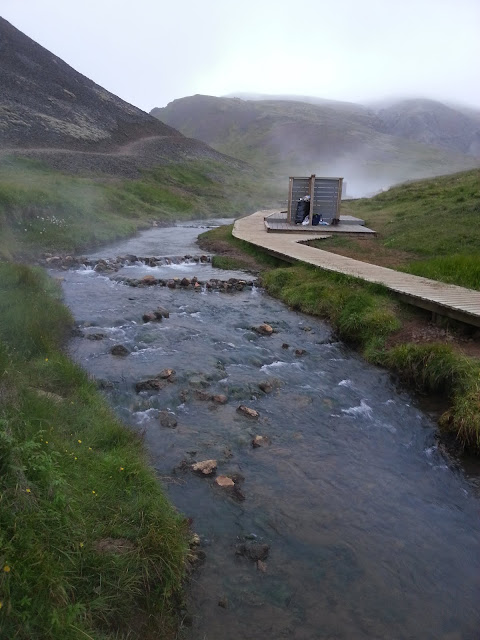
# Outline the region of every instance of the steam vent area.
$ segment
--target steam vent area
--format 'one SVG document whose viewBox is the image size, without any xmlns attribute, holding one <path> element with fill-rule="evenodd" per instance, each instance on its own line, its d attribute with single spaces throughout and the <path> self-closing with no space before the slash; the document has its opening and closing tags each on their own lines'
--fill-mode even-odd
<svg viewBox="0 0 480 640">
<path fill-rule="evenodd" d="M 333 177 L 318 177 L 312 175 L 308 177 L 289 177 L 288 207 L 286 211 L 274 212 L 265 217 L 265 225 L 267 232 L 315 233 L 327 236 L 335 234 L 348 234 L 358 236 L 375 236 L 375 231 L 365 227 L 364 220 L 350 216 L 340 216 L 340 208 L 343 186 L 343 178 Z"/>
</svg>

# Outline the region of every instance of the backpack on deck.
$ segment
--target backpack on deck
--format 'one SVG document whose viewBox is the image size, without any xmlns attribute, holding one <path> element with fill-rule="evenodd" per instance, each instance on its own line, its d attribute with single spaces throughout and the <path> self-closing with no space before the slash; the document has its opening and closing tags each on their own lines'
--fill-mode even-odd
<svg viewBox="0 0 480 640">
<path fill-rule="evenodd" d="M 295 218 L 295 224 L 301 224 L 305 218 L 305 217 L 309 215 L 310 209 L 310 203 L 302 199 L 297 203 Z"/>
</svg>

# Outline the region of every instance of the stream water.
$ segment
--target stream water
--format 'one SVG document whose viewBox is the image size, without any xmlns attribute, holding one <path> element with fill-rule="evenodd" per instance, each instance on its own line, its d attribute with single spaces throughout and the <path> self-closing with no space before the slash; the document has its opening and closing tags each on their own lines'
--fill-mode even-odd
<svg viewBox="0 0 480 640">
<path fill-rule="evenodd" d="M 292 311 L 254 287 L 233 293 L 169 289 L 165 287 L 133 288 L 89 269 L 62 272 L 65 299 L 83 333 L 105 333 L 104 340 L 72 339 L 69 352 L 91 374 L 107 383 L 106 395 L 120 417 L 143 435 L 153 463 L 174 505 L 194 522 L 192 527 L 199 535 L 206 560 L 194 574 L 190 585 L 189 624 L 184 636 L 190 640 L 300 639 L 349 640 L 477 640 L 480 636 L 480 528 L 478 495 L 459 467 L 451 464 L 436 447 L 434 423 L 418 407 L 408 394 L 397 389 L 386 372 L 368 365 L 342 344 L 334 341 L 330 327 L 321 321 Z M 129 254 L 161 256 L 201 253 L 194 243 L 203 223 L 153 230 L 93 254 L 92 258 Z M 124 268 L 120 274 L 227 278 L 240 275 L 213 269 L 209 264 L 181 264 L 151 268 L 139 264 Z M 217 475 L 234 475 L 246 499 L 216 485 L 213 478 L 202 477 L 179 467 L 183 459 L 191 463 L 212 458 L 218 461 Z M 167 367 L 176 370 L 175 382 L 155 393 L 135 392 L 135 382 L 154 376 Z M 236 545 L 248 540 L 271 546 L 263 565 L 236 553 Z M 160 305 L 171 312 L 161 323 L 142 323 L 142 314 Z M 199 399 L 202 391 L 227 395 L 228 402 L 222 405 Z M 177 418 L 177 428 L 164 428 L 157 417 L 164 410 Z M 125 358 L 111 356 L 110 348 L 120 342 L 131 351 Z M 277 332 L 263 337 L 251 329 L 267 321 Z M 258 420 L 237 412 L 239 404 L 258 410 Z M 269 443 L 255 449 L 250 444 L 255 435 L 267 436 Z M 271 380 L 275 389 L 267 395 L 258 389 L 258 382 Z"/>
</svg>

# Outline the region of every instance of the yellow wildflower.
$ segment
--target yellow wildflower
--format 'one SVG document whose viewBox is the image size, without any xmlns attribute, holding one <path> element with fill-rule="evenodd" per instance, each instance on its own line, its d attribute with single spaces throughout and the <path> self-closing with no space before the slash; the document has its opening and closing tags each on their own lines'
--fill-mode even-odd
<svg viewBox="0 0 480 640">
<path fill-rule="evenodd" d="M 124 467 L 120 467 L 120 471 L 124 471 Z"/>
<path fill-rule="evenodd" d="M 31 489 L 30 488 L 26 488 L 26 490 L 24 490 L 28 493 L 31 493 Z"/>
<path fill-rule="evenodd" d="M 45 358 L 45 362 L 48 362 L 48 358 Z"/>
<path fill-rule="evenodd" d="M 79 544 L 80 548 L 83 548 L 84 544 L 85 543 L 81 542 Z"/>
<path fill-rule="evenodd" d="M 3 568 L 3 570 L 4 572 L 9 573 L 11 570 L 10 566 L 6 565 Z"/>
<path fill-rule="evenodd" d="M 93 490 L 92 489 L 92 494 L 96 494 L 97 493 Z"/>
<path fill-rule="evenodd" d="M 78 443 L 82 443 L 82 440 L 78 439 Z"/>
</svg>

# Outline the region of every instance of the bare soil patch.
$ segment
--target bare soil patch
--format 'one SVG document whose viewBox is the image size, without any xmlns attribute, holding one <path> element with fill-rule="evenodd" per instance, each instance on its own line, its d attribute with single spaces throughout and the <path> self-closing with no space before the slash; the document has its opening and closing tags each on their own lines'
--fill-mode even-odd
<svg viewBox="0 0 480 640">
<path fill-rule="evenodd" d="M 418 344 L 439 343 L 449 345 L 469 357 L 480 358 L 480 332 L 474 328 L 466 327 L 453 328 L 439 326 L 430 321 L 427 316 L 420 313 L 403 321 L 401 329 L 390 336 L 386 344 L 386 348 L 392 348 L 401 344 L 411 343 Z"/>
</svg>

